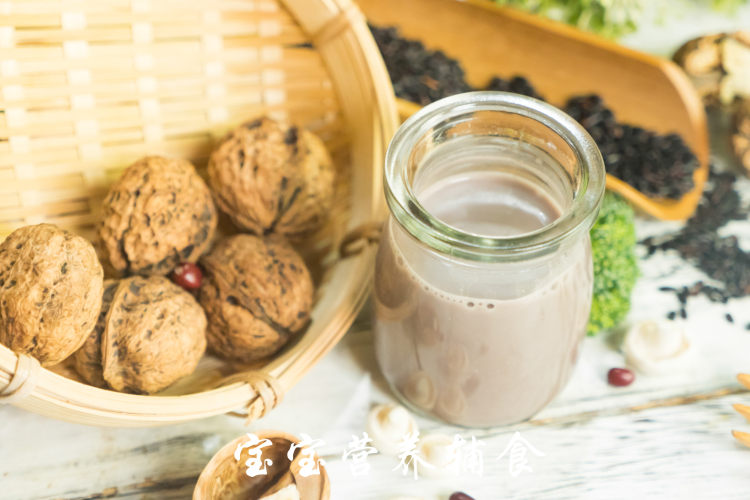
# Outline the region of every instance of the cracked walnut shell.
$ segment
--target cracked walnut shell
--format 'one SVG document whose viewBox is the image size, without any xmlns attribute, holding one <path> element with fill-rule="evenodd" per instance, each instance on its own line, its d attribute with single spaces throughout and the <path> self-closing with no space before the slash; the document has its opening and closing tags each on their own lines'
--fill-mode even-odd
<svg viewBox="0 0 750 500">
<path fill-rule="evenodd" d="M 282 348 L 290 338 L 307 326 L 313 299 L 313 286 L 310 275 L 302 259 L 291 246 L 278 236 L 264 238 L 240 233 L 218 243 L 201 261 L 206 271 L 200 291 L 199 300 L 206 312 L 209 324 L 207 334 L 209 349 L 223 357 L 243 362 L 250 362 L 272 355 Z"/>
<path fill-rule="evenodd" d="M 103 272 L 92 244 L 85 239 L 49 224 L 40 224 L 20 228 L 9 235 L 0 245 L 0 342 L 16 352 L 33 356 L 44 366 L 54 365 L 64 360 L 80 347 L 94 327 L 101 303 L 103 280 Z"/>
<path fill-rule="evenodd" d="M 195 262 L 209 246 L 217 225 L 217 215 L 209 189 L 189 161 L 150 156 L 141 159 L 127 168 L 118 181 L 114 183 L 104 201 L 102 222 L 98 228 L 99 246 L 103 256 L 102 261 L 110 265 L 116 275 L 123 276 L 132 274 L 145 275 L 168 274 L 179 262 Z"/>
<path fill-rule="evenodd" d="M 161 276 L 143 277 L 137 276 L 118 281 L 108 282 L 104 292 L 103 308 L 97 326 L 75 358 L 77 372 L 90 384 L 136 394 L 151 394 L 163 390 L 181 378 L 192 373 L 203 355 L 206 345 L 206 319 L 203 311 L 191 294 Z"/>
<path fill-rule="evenodd" d="M 335 174 L 332 161 L 322 141 L 314 134 L 306 130 L 277 122 L 267 118 L 261 118 L 238 127 L 224 138 L 211 155 L 208 166 L 208 179 L 216 197 L 217 205 L 241 228 L 258 235 L 277 233 L 289 237 L 297 237 L 312 233 L 323 224 L 332 206 Z"/>
<path fill-rule="evenodd" d="M 712 105 L 716 104 L 727 105 L 731 104 L 737 99 L 750 98 L 750 31 L 739 31 L 732 33 L 722 33 L 703 36 L 686 42 L 674 55 L 674 59 L 685 71 L 691 79 L 699 94 L 706 104 Z"/>
</svg>

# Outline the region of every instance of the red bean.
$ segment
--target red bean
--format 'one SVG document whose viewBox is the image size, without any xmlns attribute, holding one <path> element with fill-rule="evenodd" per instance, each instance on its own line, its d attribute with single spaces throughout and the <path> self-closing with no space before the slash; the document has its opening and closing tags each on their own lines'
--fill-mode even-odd
<svg viewBox="0 0 750 500">
<path fill-rule="evenodd" d="M 631 384 L 635 379 L 634 373 L 630 370 L 626 368 L 611 368 L 608 373 L 608 380 L 609 384 L 614 386 L 621 387 L 627 386 Z"/>
<path fill-rule="evenodd" d="M 450 495 L 449 500 L 474 500 L 474 498 L 462 492 L 454 492 L 454 493 Z"/>
<path fill-rule="evenodd" d="M 178 265 L 172 273 L 172 280 L 177 284 L 187 290 L 190 291 L 198 289 L 201 285 L 202 279 L 202 271 L 196 264 L 187 262 Z"/>
</svg>

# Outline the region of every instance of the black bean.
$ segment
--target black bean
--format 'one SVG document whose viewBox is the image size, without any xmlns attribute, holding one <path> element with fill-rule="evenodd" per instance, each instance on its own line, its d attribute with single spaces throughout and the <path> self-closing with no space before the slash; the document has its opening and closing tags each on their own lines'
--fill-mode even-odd
<svg viewBox="0 0 750 500">
<path fill-rule="evenodd" d="M 449 500 L 474 500 L 474 498 L 467 494 L 463 492 L 455 492 L 450 495 Z"/>
</svg>

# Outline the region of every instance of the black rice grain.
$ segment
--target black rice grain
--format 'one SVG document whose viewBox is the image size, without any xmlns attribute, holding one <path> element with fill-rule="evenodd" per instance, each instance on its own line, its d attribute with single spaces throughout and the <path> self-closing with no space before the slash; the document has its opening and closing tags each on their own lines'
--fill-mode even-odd
<svg viewBox="0 0 750 500">
<path fill-rule="evenodd" d="M 529 82 L 526 78 L 520 76 L 516 76 L 508 80 L 497 77 L 493 77 L 485 89 L 486 90 L 510 92 L 524 95 L 542 100 L 544 99 Z"/>
<path fill-rule="evenodd" d="M 566 104 L 565 111 L 581 123 L 593 137 L 602 152 L 607 172 L 626 182 L 648 196 L 677 199 L 693 188 L 693 173 L 698 165 L 697 159 L 677 134 L 662 135 L 637 127 L 617 122 L 613 112 L 605 106 L 601 97 L 594 95 L 574 97 Z M 442 51 L 427 49 L 421 41 L 401 37 L 395 27 L 379 27 L 370 25 L 370 29 L 382 54 L 397 97 L 424 105 L 454 94 L 475 90 L 465 79 L 465 72 L 459 61 L 446 56 Z M 511 92 L 543 99 L 530 82 L 520 75 L 507 79 L 496 76 L 485 86 L 486 90 Z"/>
<path fill-rule="evenodd" d="M 458 61 L 448 57 L 441 51 L 427 50 L 420 41 L 402 38 L 395 27 L 378 27 L 370 25 L 370 29 L 381 52 L 397 96 L 419 104 L 424 105 L 448 96 L 473 90 L 471 86 L 466 82 L 463 69 Z"/>
<path fill-rule="evenodd" d="M 699 164 L 698 160 L 680 137 L 675 134 L 660 135 L 642 128 L 619 123 L 611 109 L 606 106 L 599 95 L 587 95 L 571 98 L 563 109 L 570 115 L 582 124 L 596 142 L 601 152 L 607 172 L 626 182 L 648 196 L 677 199 L 694 188 L 693 174 Z"/>
</svg>

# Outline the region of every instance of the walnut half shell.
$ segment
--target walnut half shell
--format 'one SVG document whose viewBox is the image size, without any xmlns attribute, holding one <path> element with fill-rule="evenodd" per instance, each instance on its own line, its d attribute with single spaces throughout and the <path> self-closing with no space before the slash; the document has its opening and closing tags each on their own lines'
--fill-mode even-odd
<svg viewBox="0 0 750 500">
<path fill-rule="evenodd" d="M 716 104 L 727 105 L 731 104 L 737 99 L 750 98 L 750 31 L 739 31 L 734 33 L 722 33 L 703 36 L 686 42 L 675 54 L 674 59 L 685 71 L 691 79 L 706 104 L 712 105 Z"/>
<path fill-rule="evenodd" d="M 295 493 L 292 497 L 302 500 L 330 500 L 330 481 L 324 464 L 317 454 L 315 449 L 306 447 L 305 442 L 294 436 L 277 431 L 267 431 L 240 437 L 222 447 L 212 458 L 201 473 L 196 484 L 193 496 L 193 500 L 236 500 L 278 498 L 273 496 L 283 490 L 292 488 Z M 248 474 L 247 459 L 254 455 L 259 449 L 265 474 Z"/>
<path fill-rule="evenodd" d="M 87 240 L 49 224 L 21 227 L 9 235 L 0 245 L 0 342 L 16 352 L 34 356 L 44 366 L 54 365 L 64 360 L 80 347 L 93 329 L 101 304 L 103 280 L 103 272 L 93 247 Z"/>
<path fill-rule="evenodd" d="M 208 343 L 210 350 L 225 358 L 249 362 L 275 354 L 292 337 L 308 324 L 313 297 L 313 285 L 308 271 L 302 259 L 289 244 L 279 237 L 264 238 L 240 234 L 221 241 L 201 261 L 206 271 L 200 291 L 199 300 L 208 318 Z"/>
</svg>

